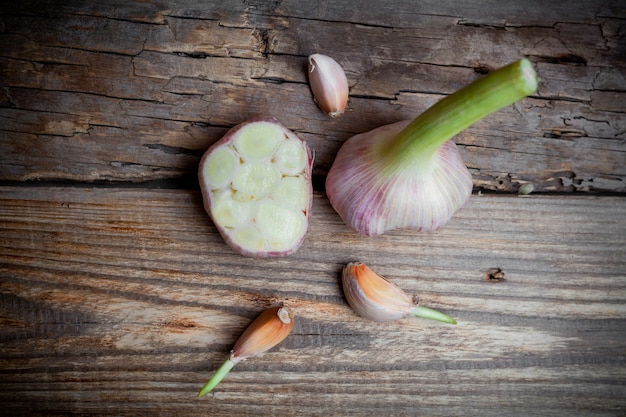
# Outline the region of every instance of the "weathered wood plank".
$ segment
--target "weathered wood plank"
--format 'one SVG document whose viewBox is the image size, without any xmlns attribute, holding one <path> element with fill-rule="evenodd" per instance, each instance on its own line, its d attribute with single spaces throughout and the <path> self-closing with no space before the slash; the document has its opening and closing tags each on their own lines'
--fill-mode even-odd
<svg viewBox="0 0 626 417">
<path fill-rule="evenodd" d="M 316 194 L 310 231 L 302 248 L 292 258 L 255 260 L 236 255 L 222 241 L 204 211 L 197 191 L 170 190 L 2 187 L 0 197 L 0 409 L 11 415 L 198 415 L 324 415 L 342 410 L 342 415 L 590 415 L 618 415 L 626 410 L 626 306 L 626 206 L 622 198 L 474 196 L 445 229 L 435 233 L 394 232 L 375 238 L 358 237 L 345 227 L 322 194 Z M 342 264 L 360 259 L 410 292 L 419 293 L 423 303 L 454 315 L 460 324 L 449 326 L 409 319 L 387 324 L 370 323 L 353 315 L 343 298 L 338 280 Z M 261 309 L 275 301 L 286 301 L 297 311 L 296 327 L 284 344 L 260 357 L 238 365 L 211 397 L 198 400 L 193 394 L 225 357 L 240 332 Z M 497 266 L 506 271 L 506 281 L 493 283 L 483 280 L 484 269 Z"/>
<path fill-rule="evenodd" d="M 491 1 L 473 2 L 471 4 L 429 0 L 416 3 L 410 0 L 402 0 L 381 4 L 377 8 L 371 7 L 346 8 L 341 2 L 321 5 L 311 1 L 304 5 L 297 0 L 283 0 L 275 7 L 280 12 L 290 16 L 308 17 L 312 16 L 328 21 L 348 22 L 391 27 L 419 27 L 423 21 L 433 18 L 454 18 L 467 25 L 494 27 L 515 27 L 526 26 L 551 27 L 555 22 L 595 24 L 597 18 L 624 18 L 625 12 L 618 1 L 610 1 L 582 0 L 575 3 L 575 7 L 557 7 L 538 0 L 531 0 L 524 3 Z"/>
<path fill-rule="evenodd" d="M 291 2 L 174 2 L 170 4 L 121 4 L 105 1 L 87 5 L 82 2 L 22 2 L 1 8 L 0 63 L 3 73 L 0 92 L 0 180 L 101 180 L 142 181 L 193 176 L 202 150 L 218 139 L 225 130 L 249 117 L 273 115 L 304 137 L 316 151 L 316 174 L 324 176 L 342 142 L 353 134 L 421 113 L 428 105 L 492 69 L 525 55 L 535 61 L 542 83 L 536 96 L 485 120 L 456 137 L 478 188 L 512 192 L 525 182 L 533 182 L 537 191 L 626 191 L 625 102 L 623 12 L 614 1 L 586 1 L 564 10 L 539 3 L 520 12 L 516 2 L 459 4 L 451 2 L 409 3 L 398 0 L 383 6 L 354 8 L 350 2 L 327 4 Z M 320 51 L 336 57 L 345 67 L 352 85 L 348 113 L 338 120 L 328 120 L 312 102 L 305 74 L 306 55 Z"/>
</svg>

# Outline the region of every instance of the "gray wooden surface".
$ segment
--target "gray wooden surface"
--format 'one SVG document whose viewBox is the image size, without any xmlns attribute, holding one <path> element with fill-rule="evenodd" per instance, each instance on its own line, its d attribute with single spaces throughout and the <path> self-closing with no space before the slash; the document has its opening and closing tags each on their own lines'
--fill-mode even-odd
<svg viewBox="0 0 626 417">
<path fill-rule="evenodd" d="M 55 2 L 45 7 L 32 7 L 27 1 L 6 8 L 1 41 L 4 87 L 0 93 L 4 134 L 0 139 L 4 151 L 0 178 L 19 181 L 47 179 L 141 181 L 194 175 L 201 153 L 230 127 L 250 117 L 273 115 L 308 141 L 317 152 L 316 174 L 325 175 L 340 145 L 348 137 L 379 126 L 418 115 L 432 103 L 489 71 L 526 56 L 533 60 L 542 81 L 537 95 L 484 120 L 456 138 L 478 188 L 515 192 L 521 183 L 532 181 L 538 191 L 626 191 L 624 162 L 626 41 L 623 36 L 623 11 L 618 2 L 600 1 L 576 2 L 567 12 L 543 2 L 520 8 L 499 3 L 463 7 L 447 1 L 417 6 L 410 2 L 388 2 L 388 8 L 370 2 L 355 8 L 351 2 L 302 6 L 301 2 L 225 2 L 156 4 L 96 2 Z M 345 67 L 352 90 L 347 114 L 337 120 L 326 117 L 313 103 L 306 78 L 306 56 L 317 51 L 334 57 Z"/>
<path fill-rule="evenodd" d="M 224 1 L 127 2 L 69 0 L 2 3 L 0 11 L 0 415 L 221 416 L 267 415 L 504 416 L 618 416 L 626 414 L 626 78 L 626 11 L 620 1 L 588 0 L 555 6 L 547 2 L 420 2 Z M 359 237 L 347 228 L 329 205 L 322 183 L 337 151 L 346 138 L 386 123 L 414 117 L 444 95 L 521 56 L 529 56 L 542 80 L 537 94 L 476 124 L 455 139 L 474 178 L 475 194 L 446 228 L 432 234 L 398 230 L 375 238 Z M 254 116 L 274 116 L 305 139 L 316 152 L 314 202 L 309 232 L 301 249 L 289 258 L 256 260 L 239 256 L 225 245 L 204 210 L 195 177 L 200 155 L 230 127 Z M 456 317 L 456 327 L 415 318 L 381 325 L 356 317 L 344 300 L 339 282 L 342 265 L 361 260 L 432 307 Z M 197 400 L 196 391 L 226 357 L 237 337 L 262 309 L 275 302 L 287 302 L 297 314 L 294 331 L 282 344 L 260 357 L 239 364 L 210 396 Z M 306 77 L 306 56 L 316 52 L 331 55 L 345 67 L 351 87 L 347 114 L 330 120 L 313 103 Z M 485 270 L 499 266 L 507 276 L 501 283 L 484 280 Z M 524 198 L 516 195 L 520 184 L 533 183 L 536 192 Z"/>
</svg>

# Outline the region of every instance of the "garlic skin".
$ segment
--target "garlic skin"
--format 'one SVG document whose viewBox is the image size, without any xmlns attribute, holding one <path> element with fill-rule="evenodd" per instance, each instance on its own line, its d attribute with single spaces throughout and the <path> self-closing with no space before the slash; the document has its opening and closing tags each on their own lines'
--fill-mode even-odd
<svg viewBox="0 0 626 417">
<path fill-rule="evenodd" d="M 316 103 L 326 114 L 333 118 L 337 117 L 344 113 L 347 103 L 349 90 L 347 78 L 341 66 L 333 59 L 325 55 L 317 54 L 309 56 L 308 74 L 310 86 Z"/>
<path fill-rule="evenodd" d="M 293 312 L 286 306 L 267 308 L 248 327 L 236 342 L 229 358 L 236 363 L 245 359 L 256 356 L 272 348 L 284 340 L 290 333 L 294 325 Z"/>
<path fill-rule="evenodd" d="M 411 315 L 456 325 L 456 320 L 445 314 L 429 308 L 418 305 L 418 297 L 411 297 L 399 287 L 376 273 L 363 263 L 359 262 L 353 262 L 344 266 L 342 274 L 342 282 L 345 296 L 348 302 L 355 312 L 361 316 L 373 321 L 380 322 L 394 321 Z"/>
<path fill-rule="evenodd" d="M 326 184 L 326 191 L 331 204 L 345 223 L 361 235 L 372 236 L 379 235 L 393 229 L 411 229 L 419 231 L 434 231 L 445 225 L 450 219 L 470 198 L 473 186 L 471 174 L 463 162 L 454 142 L 448 140 L 436 151 L 432 159 L 398 168 L 394 167 L 381 156 L 382 152 L 411 121 L 406 120 L 381 127 L 349 138 L 339 151 L 327 177 Z"/>
<path fill-rule="evenodd" d="M 212 391 L 230 371 L 236 364 L 246 359 L 260 355 L 283 341 L 290 333 L 294 324 L 294 316 L 292 310 L 286 306 L 275 306 L 265 310 L 253 321 L 239 338 L 235 344 L 228 359 L 219 368 L 197 394 L 198 397 L 202 397 Z"/>
</svg>

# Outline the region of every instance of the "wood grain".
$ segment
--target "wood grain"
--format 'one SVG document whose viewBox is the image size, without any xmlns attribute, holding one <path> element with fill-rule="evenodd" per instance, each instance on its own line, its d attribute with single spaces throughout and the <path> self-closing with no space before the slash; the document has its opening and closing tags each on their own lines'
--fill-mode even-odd
<svg viewBox="0 0 626 417">
<path fill-rule="evenodd" d="M 303 137 L 316 152 L 315 174 L 323 179 L 342 143 L 349 137 L 384 124 L 415 117 L 433 103 L 489 71 L 527 55 L 534 62 L 542 81 L 537 94 L 475 125 L 455 138 L 473 175 L 476 189 L 515 192 L 520 185 L 530 181 L 541 192 L 597 191 L 622 193 L 626 191 L 625 59 L 624 10 L 616 0 L 576 2 L 576 7 L 553 7 L 537 0 L 520 7 L 516 2 L 476 2 L 462 6 L 454 2 L 427 2 L 397 1 L 354 8 L 351 2 L 266 2 L 217 1 L 157 3 L 100 1 L 90 5 L 80 1 L 18 2 L 1 6 L 0 59 L 2 74 L 0 98 L 0 181 L 50 180 L 139 182 L 193 177 L 202 152 L 232 126 L 254 116 L 275 116 Z M 319 52 L 334 56 L 344 67 L 350 80 L 351 94 L 347 114 L 336 120 L 328 119 L 313 103 L 306 77 L 306 56 Z"/>
<path fill-rule="evenodd" d="M 253 260 L 236 255 L 222 241 L 204 211 L 198 191 L 129 189 L 5 187 L 0 188 L 0 385 L 0 407 L 6 415 L 198 415 L 248 415 L 260 413 L 274 415 L 393 415 L 618 415 L 626 410 L 626 306 L 626 205 L 619 197 L 530 197 L 474 196 L 447 227 L 436 233 L 393 232 L 376 238 L 359 237 L 345 227 L 322 194 L 315 195 L 310 231 L 302 248 L 291 258 Z M 371 323 L 354 315 L 343 299 L 338 277 L 343 263 L 359 259 L 412 293 L 420 294 L 422 303 L 453 315 L 460 324 L 451 326 L 414 319 L 385 324 Z M 238 365 L 209 398 L 195 399 L 194 394 L 226 356 L 239 334 L 264 307 L 278 301 L 288 302 L 297 313 L 294 331 L 277 349 Z M 496 265 L 504 270 L 507 278 L 498 284 L 484 280 L 483 271 Z"/>
<path fill-rule="evenodd" d="M 626 93 L 626 10 L 620 0 L 584 0 L 556 5 L 542 0 L 453 2 L 448 0 L 334 1 L 297 0 L 135 1 L 30 0 L 0 3 L 0 416 L 326 416 L 626 416 Z M 343 224 L 324 196 L 324 178 L 341 144 L 350 136 L 421 113 L 433 103 L 479 77 L 522 56 L 530 57 L 542 81 L 536 94 L 477 123 L 454 139 L 474 177 L 475 194 L 444 230 L 426 234 L 396 231 L 374 238 L 358 237 Z M 302 248 L 288 259 L 242 258 L 225 245 L 204 211 L 195 177 L 200 156 L 232 126 L 255 116 L 274 116 L 305 139 L 316 152 L 314 175 L 315 194 L 310 229 Z M 345 302 L 339 280 L 343 264 L 359 260 L 421 299 L 422 304 L 453 315 L 460 324 L 453 326 L 416 319 L 378 325 L 357 317 Z M 296 312 L 295 330 L 283 343 L 260 357 L 238 364 L 210 396 L 199 400 L 194 395 L 226 357 L 238 336 L 261 310 L 276 302 L 287 302 Z M 329 54 L 344 66 L 350 82 L 349 110 L 339 119 L 328 119 L 313 102 L 305 73 L 308 54 Z M 489 282 L 484 271 L 497 267 L 505 272 L 505 281 Z M 524 183 L 533 183 L 536 192 L 525 198 L 512 195 Z"/>
</svg>

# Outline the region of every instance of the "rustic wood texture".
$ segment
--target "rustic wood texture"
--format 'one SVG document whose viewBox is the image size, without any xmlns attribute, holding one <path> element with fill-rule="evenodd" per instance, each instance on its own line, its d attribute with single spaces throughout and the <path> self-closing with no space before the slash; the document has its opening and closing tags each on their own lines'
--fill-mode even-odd
<svg viewBox="0 0 626 417">
<path fill-rule="evenodd" d="M 295 0 L 279 2 L 251 1 L 144 3 L 100 1 L 15 2 L 2 8 L 0 46 L 0 65 L 2 69 L 0 180 L 142 181 L 193 176 L 201 153 L 230 127 L 254 116 L 275 116 L 305 139 L 317 150 L 316 174 L 324 177 L 341 143 L 350 136 L 389 123 L 416 116 L 429 105 L 489 71 L 527 55 L 534 62 L 542 81 L 537 94 L 480 122 L 456 138 L 466 162 L 474 174 L 476 188 L 515 192 L 521 183 L 532 182 L 537 191 L 579 191 L 626 192 L 626 106 L 626 42 L 623 35 L 626 12 L 619 1 L 580 0 L 558 8 L 540 0 L 517 6 L 514 2 L 476 2 L 462 7 L 453 2 L 367 2 L 358 8 L 350 2 L 303 2 Z M 313 103 L 306 77 L 306 56 L 317 51 L 333 56 L 344 66 L 350 80 L 351 95 L 347 114 L 336 120 L 328 119 Z"/>
<path fill-rule="evenodd" d="M 310 231 L 302 248 L 290 259 L 247 260 L 231 251 L 221 240 L 205 214 L 197 191 L 46 188 L 34 189 L 0 188 L 0 258 L 2 310 L 0 401 L 5 410 L 38 414 L 185 415 L 482 415 L 617 415 L 626 409 L 626 278 L 626 206 L 621 198 L 473 197 L 446 229 L 436 233 L 393 232 L 374 239 L 355 236 L 338 218 L 323 195 L 316 194 Z M 412 318 L 382 325 L 356 317 L 342 297 L 339 278 L 343 263 L 360 259 L 408 291 L 421 295 L 422 303 L 453 315 L 460 324 L 452 326 Z M 294 332 L 277 349 L 238 365 L 209 398 L 195 399 L 195 392 L 225 358 L 239 334 L 262 309 L 277 301 L 286 301 L 296 312 Z M 498 266 L 507 274 L 503 282 L 486 282 L 483 271 Z"/>
<path fill-rule="evenodd" d="M 369 1 L 231 0 L 204 1 L 35 0 L 0 3 L 0 416 L 251 416 L 381 415 L 386 416 L 626 416 L 626 11 L 621 0 L 553 2 L 414 0 Z M 542 78 L 538 93 L 481 121 L 455 138 L 474 179 L 475 195 L 441 232 L 423 234 L 399 230 L 376 238 L 358 237 L 343 224 L 324 196 L 324 178 L 341 143 L 354 134 L 419 114 L 434 102 L 484 74 L 527 55 Z M 302 136 L 315 151 L 315 195 L 310 230 L 301 249 L 290 258 L 257 260 L 241 257 L 225 245 L 204 210 L 195 177 L 200 155 L 233 126 L 253 116 L 273 116 Z M 359 260 L 421 298 L 423 304 L 453 315 L 460 324 L 453 326 L 415 319 L 379 325 L 357 317 L 344 300 L 339 279 L 343 264 Z M 208 398 L 196 399 L 195 393 L 227 356 L 237 337 L 258 313 L 275 302 L 287 302 L 297 312 L 295 330 L 281 345 L 260 357 L 239 364 Z M 347 113 L 337 119 L 327 118 L 313 102 L 305 74 L 308 54 L 330 54 L 344 66 L 351 86 Z M 502 268 L 506 280 L 489 282 L 483 276 L 489 268 Z M 533 183 L 536 192 L 526 197 L 515 196 L 520 184 Z"/>
</svg>

